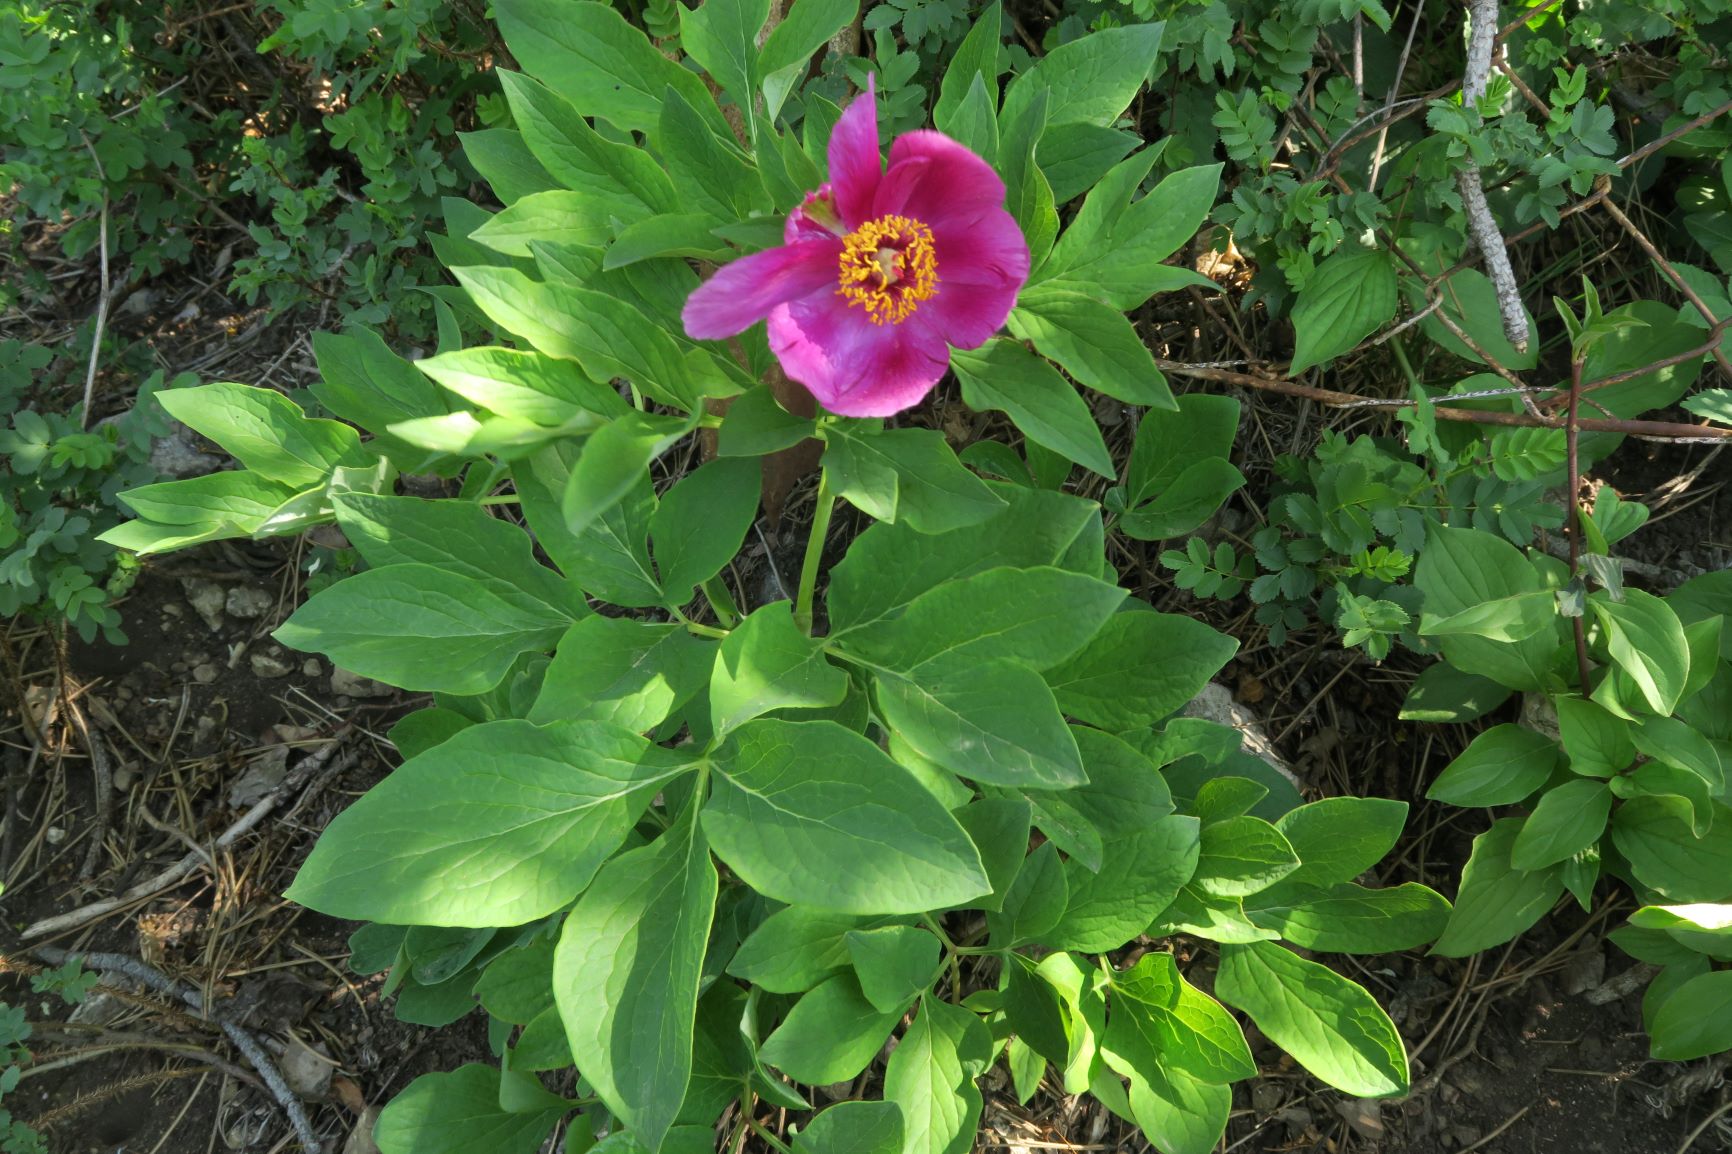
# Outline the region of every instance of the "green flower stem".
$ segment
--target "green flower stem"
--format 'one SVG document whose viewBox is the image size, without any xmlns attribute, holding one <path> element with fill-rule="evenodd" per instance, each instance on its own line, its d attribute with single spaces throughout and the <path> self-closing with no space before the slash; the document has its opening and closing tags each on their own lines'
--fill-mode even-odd
<svg viewBox="0 0 1732 1154">
<path fill-rule="evenodd" d="M 747 1121 L 750 1128 L 756 1135 L 782 1154 L 791 1154 L 789 1147 L 769 1130 L 748 1114 Z"/>
<path fill-rule="evenodd" d="M 725 639 L 729 634 L 728 630 L 708 625 L 694 621 L 684 613 L 682 609 L 670 606 L 670 613 L 690 632 L 696 635 L 718 639 Z"/>
<path fill-rule="evenodd" d="M 828 472 L 825 468 L 820 473 L 815 512 L 800 575 L 796 602 L 793 611 L 794 623 L 805 633 L 810 635 L 813 621 L 813 603 L 819 568 L 836 499 L 830 488 Z"/>
</svg>

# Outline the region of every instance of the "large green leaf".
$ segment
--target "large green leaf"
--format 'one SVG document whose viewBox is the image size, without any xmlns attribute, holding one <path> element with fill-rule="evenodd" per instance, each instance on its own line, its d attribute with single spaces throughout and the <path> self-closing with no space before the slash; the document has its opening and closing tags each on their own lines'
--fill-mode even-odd
<svg viewBox="0 0 1732 1154">
<path fill-rule="evenodd" d="M 960 1154 L 973 1148 L 983 1102 L 974 1080 L 991 1060 L 993 1047 L 986 1027 L 977 1014 L 929 996 L 922 1001 L 919 1013 L 887 1061 L 884 1096 L 901 1107 L 905 1125 L 904 1154 Z"/>
<path fill-rule="evenodd" d="M 1558 761 L 1558 744 L 1541 733 L 1507 722 L 1482 732 L 1442 772 L 1427 791 L 1427 798 L 1461 806 L 1496 806 L 1519 803 L 1547 781 Z"/>
<path fill-rule="evenodd" d="M 1104 1049 L 1144 1076 L 1159 1065 L 1175 1068 L 1202 1081 L 1219 1084 L 1255 1077 L 1257 1070 L 1239 1024 L 1216 1002 L 1184 980 L 1171 954 L 1153 952 L 1145 954 L 1132 968 L 1112 975 L 1111 1015 L 1103 1042 Z"/>
<path fill-rule="evenodd" d="M 694 812 L 690 811 L 653 843 L 624 853 L 603 867 L 595 882 L 568 914 L 555 957 L 554 991 L 578 1070 L 611 1111 L 631 1128 L 648 1151 L 656 1151 L 678 1114 L 691 1074 L 695 1017 L 705 951 L 715 907 L 719 879 Z"/>
<path fill-rule="evenodd" d="M 681 44 L 687 54 L 720 83 L 742 109 L 750 109 L 753 102 L 752 76 L 758 55 L 757 37 L 770 11 L 769 0 L 717 0 L 694 9 L 680 8 Z"/>
<path fill-rule="evenodd" d="M 1708 1056 L 1732 1049 L 1732 971 L 1722 970 L 1698 975 L 1685 983 L 1663 1003 L 1652 1024 L 1651 1054 L 1655 1058 L 1672 1061 L 1685 1061 Z"/>
<path fill-rule="evenodd" d="M 1066 714 L 1115 733 L 1145 727 L 1176 711 L 1195 697 L 1238 648 L 1237 641 L 1188 616 L 1132 609 L 1113 615 L 1075 656 L 1046 672 L 1046 679 Z"/>
<path fill-rule="evenodd" d="M 1259 892 L 1292 873 L 1299 865 L 1299 859 L 1286 839 L 1273 824 L 1247 814 L 1204 823 L 1201 830 L 1201 850 L 1193 882 L 1200 892 L 1216 897 L 1242 897 Z"/>
<path fill-rule="evenodd" d="M 761 470 L 757 462 L 749 459 L 716 459 L 691 472 L 663 494 L 650 521 L 653 554 L 663 587 L 677 603 L 690 598 L 692 588 L 720 572 L 739 550 L 757 514 L 760 495 Z"/>
<path fill-rule="evenodd" d="M 738 729 L 714 756 L 715 784 L 702 824 L 720 857 L 755 889 L 778 900 L 849 913 L 912 913 L 958 904 L 991 891 L 978 852 L 953 817 L 926 791 L 873 743 L 833 722 L 798 723 L 762 718 Z"/>
<path fill-rule="evenodd" d="M 1124 311 L 1135 310 L 1155 292 L 1193 285 L 1214 289 L 1213 283 L 1191 270 L 1162 264 L 1192 238 L 1210 214 L 1219 186 L 1221 166 L 1217 164 L 1182 169 L 1165 176 L 1147 195 L 1131 204 L 1121 199 L 1117 213 L 1108 208 L 1099 215 L 1103 227 L 1089 229 L 1083 216 L 1061 237 L 1043 273 L 1054 278 L 1054 283 L 1093 295 Z M 1085 204 L 1104 192 L 1109 198 L 1129 195 L 1122 186 L 1108 190 L 1104 179 Z M 1148 167 L 1142 156 L 1127 162 L 1131 172 Z M 1079 224 L 1085 227 L 1073 241 Z"/>
<path fill-rule="evenodd" d="M 1614 601 L 1596 592 L 1588 601 L 1604 633 L 1613 663 L 1633 682 L 1652 711 L 1662 717 L 1673 713 L 1689 676 L 1690 652 L 1681 622 L 1674 611 L 1660 598 L 1640 590 L 1626 590 L 1623 601 Z"/>
<path fill-rule="evenodd" d="M 1594 702 L 1577 697 L 1554 697 L 1563 748 L 1568 755 L 1571 771 L 1586 776 L 1609 779 L 1627 769 L 1635 759 L 1636 749 L 1631 737 L 1629 724 Z"/>
<path fill-rule="evenodd" d="M 577 719 L 607 721 L 642 734 L 657 726 L 701 690 L 708 681 L 717 643 L 691 635 L 682 625 L 593 615 L 574 625 L 560 641 L 527 719 L 538 724 Z"/>
<path fill-rule="evenodd" d="M 804 994 L 760 1049 L 760 1058 L 796 1081 L 811 1085 L 826 1085 L 857 1077 L 874 1059 L 906 1009 L 905 1005 L 888 1012 L 880 1011 L 865 998 L 852 974 L 844 973 L 831 978 Z"/>
<path fill-rule="evenodd" d="M 765 115 L 773 119 L 811 57 L 854 19 L 858 11 L 859 0 L 804 0 L 804 4 L 791 7 L 783 19 L 764 41 L 757 60 L 758 74 L 762 77 L 767 106 Z"/>
<path fill-rule="evenodd" d="M 1131 323 L 1119 309 L 1075 290 L 1054 285 L 1025 290 L 1009 318 L 1010 332 L 1020 340 L 1032 342 L 1040 352 L 1058 362 L 1080 383 L 1125 403 L 1168 409 L 1177 407 L 1163 375 Z"/>
<path fill-rule="evenodd" d="M 405 689 L 470 694 L 485 692 L 498 684 L 521 653 L 550 649 L 576 615 L 525 597 L 508 598 L 490 584 L 428 564 L 408 563 L 370 570 L 348 578 L 314 595 L 272 634 L 275 639 L 291 648 L 324 653 L 341 667 Z"/>
<path fill-rule="evenodd" d="M 353 428 L 336 421 L 306 417 L 298 405 L 274 390 L 233 383 L 217 383 L 189 388 L 158 391 L 154 398 L 170 415 L 221 446 L 246 468 L 265 478 L 297 489 L 324 483 L 339 464 L 363 465 L 359 437 Z"/>
<path fill-rule="evenodd" d="M 1348 245 L 1319 264 L 1299 294 L 1292 314 L 1297 341 L 1289 373 L 1297 374 L 1348 351 L 1393 317 L 1397 303 L 1397 283 L 1393 260 L 1388 252 Z"/>
<path fill-rule="evenodd" d="M 1524 822 L 1510 817 L 1496 822 L 1491 829 L 1475 838 L 1447 926 L 1431 952 L 1448 957 L 1466 956 L 1507 942 L 1534 925 L 1554 904 L 1565 888 L 1559 866 L 1530 872 L 1513 867 L 1509 857 Z"/>
<path fill-rule="evenodd" d="M 1487 602 L 1538 591 L 1543 587 L 1537 572 L 1514 546 L 1492 534 L 1470 529 L 1434 527 L 1415 567 L 1414 583 L 1423 596 L 1423 612 L 1443 619 Z M 1501 642 L 1469 635 L 1440 636 L 1439 646 L 1448 663 L 1465 672 L 1483 675 L 1511 688 L 1525 690 L 1544 689 L 1559 646 L 1557 630 L 1543 630 L 1518 642 Z"/>
<path fill-rule="evenodd" d="M 620 845 L 659 787 L 684 768 L 674 756 L 628 731 L 600 722 L 566 721 L 543 727 L 508 719 L 471 726 L 400 767 L 334 819 L 301 868 L 287 897 L 332 916 L 399 924 L 482 927 L 519 925 L 559 910 L 584 890 L 600 866 Z"/>
<path fill-rule="evenodd" d="M 1603 781 L 1582 780 L 1564 783 L 1544 792 L 1511 847 L 1511 865 L 1519 869 L 1534 870 L 1560 863 L 1597 844 L 1607 825 L 1612 799 L 1611 789 Z"/>
<path fill-rule="evenodd" d="M 1370 889 L 1346 882 L 1323 889 L 1285 885 L 1248 901 L 1247 915 L 1255 925 L 1278 931 L 1283 938 L 1303 948 L 1332 953 L 1373 954 L 1413 949 L 1435 940 L 1444 929 L 1452 907 L 1440 894 L 1415 882 L 1388 888 Z M 1263 905 L 1265 900 L 1278 904 Z"/>
<path fill-rule="evenodd" d="M 1069 897 L 1064 914 L 1056 927 L 1041 936 L 1042 942 L 1055 948 L 1099 952 L 1116 949 L 1143 933 L 1190 879 L 1197 866 L 1200 849 L 1199 823 L 1194 817 L 1171 815 L 1130 837 L 1106 843 L 1098 873 L 1073 860 L 1064 869 Z"/>
<path fill-rule="evenodd" d="M 493 8 L 506 42 L 524 68 L 566 99 L 580 115 L 605 117 L 623 130 L 652 132 L 656 129 L 666 88 L 673 87 L 699 109 L 708 106 L 711 129 L 725 136 L 729 131 L 700 77 L 659 53 L 646 36 L 607 5 L 586 0 L 497 0 Z"/>
<path fill-rule="evenodd" d="M 1024 569 L 998 568 L 943 583 L 914 599 L 900 616 L 854 630 L 838 643 L 843 656 L 878 669 L 887 669 L 918 681 L 929 668 L 960 668 L 972 663 L 1010 657 L 1038 670 L 1059 664 L 1081 649 L 1124 600 L 1125 591 L 1112 583 L 1053 567 Z"/>
<path fill-rule="evenodd" d="M 1040 675 L 1021 663 L 1003 658 L 983 661 L 937 661 L 921 667 L 917 680 L 886 672 L 875 676 L 878 704 L 885 722 L 921 756 L 956 774 L 981 782 L 1035 789 L 1063 789 L 1081 784 L 1087 779 L 1075 741 L 1052 694 Z"/>
<path fill-rule="evenodd" d="M 974 351 L 955 351 L 951 361 L 961 384 L 965 403 L 977 410 L 1003 411 L 1026 437 L 1107 478 L 1114 475 L 1113 463 L 1092 412 L 1077 391 L 1051 365 L 1016 342 L 1000 338 Z"/>
<path fill-rule="evenodd" d="M 1047 122 L 1055 126 L 1080 123 L 1108 126 L 1125 110 L 1148 76 L 1151 61 L 1157 58 L 1165 23 L 1157 21 L 1096 31 L 1048 52 L 1007 90 L 1001 119 L 1014 120 L 1040 88 L 1048 92 Z"/>
<path fill-rule="evenodd" d="M 850 966 L 851 958 L 847 935 L 858 929 L 871 928 L 886 920 L 792 906 L 770 915 L 743 941 L 728 964 L 727 972 L 772 993 L 789 994 L 803 992 Z"/>
<path fill-rule="evenodd" d="M 1284 879 L 1285 883 L 1323 886 L 1352 881 L 1380 861 L 1396 844 L 1404 825 L 1408 807 L 1405 802 L 1374 798 L 1341 797 L 1324 799 L 1297 807 L 1280 817 L 1275 823 L 1301 861 L 1300 867 Z"/>
<path fill-rule="evenodd" d="M 1223 945 L 1215 992 L 1224 1001 L 1245 1011 L 1263 1033 L 1319 1078 L 1338 1089 L 1360 1097 L 1390 1097 L 1408 1092 L 1409 1072 L 1403 1040 L 1385 1012 L 1364 988 L 1322 965 L 1302 959 L 1279 945 L 1260 941 L 1250 945 Z"/>
<path fill-rule="evenodd" d="M 648 549 L 649 524 L 655 507 L 655 497 L 647 472 L 641 472 L 633 487 L 598 518 L 578 532 L 569 527 L 561 504 L 579 451 L 571 442 L 559 442 L 512 463 L 512 476 L 525 518 L 539 545 L 567 575 L 593 596 L 620 606 L 634 608 L 661 606 L 665 600 L 650 561 Z"/>
<path fill-rule="evenodd" d="M 623 414 L 628 406 L 615 390 L 588 379 L 572 361 L 505 347 L 482 346 L 449 351 L 415 362 L 416 367 L 451 392 L 496 414 L 556 427 L 580 420 L 585 413 L 604 418 Z"/>
<path fill-rule="evenodd" d="M 508 1112 L 500 1105 L 501 1071 L 489 1065 L 469 1063 L 453 1071 L 420 1075 L 383 1108 L 373 1129 L 373 1139 L 381 1154 L 471 1154 L 484 1149 L 490 1154 L 532 1154 L 539 1150 L 564 1111 L 558 1107 L 519 1113 Z"/>
<path fill-rule="evenodd" d="M 793 1154 L 901 1154 L 904 1147 L 902 1110 L 893 1102 L 842 1101 L 822 1111 L 800 1130 L 792 1142 Z"/>
<path fill-rule="evenodd" d="M 612 217 L 627 223 L 676 209 L 677 198 L 668 176 L 647 152 L 601 137 L 566 99 L 542 84 L 505 68 L 496 71 L 512 111 L 513 121 L 540 163 L 572 192 L 582 197 L 606 225 Z"/>
<path fill-rule="evenodd" d="M 1216 1149 L 1225 1131 L 1232 1103 L 1232 1093 L 1228 1086 L 1211 1084 L 1191 1077 L 1176 1069 L 1161 1064 L 1148 1076 L 1131 1073 L 1128 1099 L 1135 1122 L 1156 1148 L 1164 1154 L 1209 1154 Z"/>
<path fill-rule="evenodd" d="M 1628 861 L 1637 880 L 1673 902 L 1717 902 L 1732 896 L 1732 808 L 1715 802 L 1711 827 L 1700 839 L 1694 835 L 1692 803 L 1680 796 L 1637 796 L 1626 801 L 1613 816 L 1611 825 L 1613 844 Z"/>
<path fill-rule="evenodd" d="M 826 661 L 821 642 L 807 637 L 792 621 L 790 602 L 777 600 L 752 612 L 724 639 L 716 660 L 710 686 L 710 708 L 713 729 L 718 736 L 764 713 L 781 708 L 813 708 L 838 705 L 848 691 L 847 673 Z"/>
<path fill-rule="evenodd" d="M 980 523 L 1003 509 L 1005 502 L 961 464 L 940 433 L 924 429 L 897 429 L 874 432 L 840 424 L 827 430 L 823 463 L 836 494 L 880 522 L 904 522 L 922 533 L 940 533 Z"/>
</svg>

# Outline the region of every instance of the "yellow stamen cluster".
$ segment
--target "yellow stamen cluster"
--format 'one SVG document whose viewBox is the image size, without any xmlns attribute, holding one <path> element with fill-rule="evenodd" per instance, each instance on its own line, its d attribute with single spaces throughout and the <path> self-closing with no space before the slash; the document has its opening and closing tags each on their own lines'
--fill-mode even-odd
<svg viewBox="0 0 1732 1154">
<path fill-rule="evenodd" d="M 913 313 L 920 303 L 937 295 L 938 277 L 932 231 L 924 223 L 899 215 L 888 215 L 870 221 L 846 236 L 840 260 L 838 294 L 864 308 L 874 324 L 899 323 Z"/>
</svg>

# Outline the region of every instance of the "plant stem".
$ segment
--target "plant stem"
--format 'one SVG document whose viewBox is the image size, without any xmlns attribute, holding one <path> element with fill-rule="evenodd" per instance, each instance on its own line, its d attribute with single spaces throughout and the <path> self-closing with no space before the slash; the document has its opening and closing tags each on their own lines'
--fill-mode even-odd
<svg viewBox="0 0 1732 1154">
<path fill-rule="evenodd" d="M 1580 579 L 1580 507 L 1578 492 L 1580 482 L 1578 445 L 1579 439 L 1578 412 L 1585 358 L 1573 355 L 1571 365 L 1571 382 L 1566 423 L 1567 487 L 1568 514 L 1565 524 L 1569 553 L 1570 576 L 1573 582 Z M 1588 691 L 1589 667 L 1583 615 L 1571 618 L 1580 686 L 1584 696 Z"/>
<path fill-rule="evenodd" d="M 726 639 L 729 635 L 729 631 L 704 624 L 694 621 L 685 614 L 682 609 L 670 606 L 668 611 L 690 632 L 696 635 L 720 639 Z"/>
<path fill-rule="evenodd" d="M 789 1147 L 779 1138 L 753 1118 L 747 1115 L 748 1124 L 752 1132 L 782 1154 L 791 1154 Z"/>
<path fill-rule="evenodd" d="M 517 493 L 493 495 L 481 498 L 478 503 L 484 506 L 507 505 L 519 504 L 521 499 Z"/>
<path fill-rule="evenodd" d="M 793 617 L 795 623 L 807 636 L 811 633 L 813 617 L 813 603 L 819 568 L 836 499 L 830 488 L 828 469 L 822 469 L 820 473 L 814 516 L 802 565 Z"/>
</svg>

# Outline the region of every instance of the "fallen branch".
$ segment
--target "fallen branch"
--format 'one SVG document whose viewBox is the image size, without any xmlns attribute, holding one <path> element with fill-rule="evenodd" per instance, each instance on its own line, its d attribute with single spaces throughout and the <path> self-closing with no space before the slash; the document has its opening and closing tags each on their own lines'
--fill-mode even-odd
<svg viewBox="0 0 1732 1154">
<path fill-rule="evenodd" d="M 202 995 L 190 985 L 176 980 L 132 957 L 110 953 L 83 953 L 51 947 L 38 947 L 33 952 L 51 965 L 61 965 L 74 958 L 90 968 L 125 975 L 162 994 L 178 998 L 204 1017 L 221 1028 L 257 1072 L 289 1119 L 307 1154 L 322 1154 L 323 1146 L 300 1100 L 288 1086 L 274 1063 L 256 1039 L 243 1027 L 207 1006 Z"/>
<path fill-rule="evenodd" d="M 21 934 L 24 939 L 48 936 L 80 927 L 177 885 L 209 859 L 203 853 L 189 853 L 173 865 L 112 898 L 97 901 L 70 912 L 41 920 L 27 927 Z M 214 848 L 225 849 L 259 824 L 286 799 L 297 792 L 333 758 L 346 734 L 346 728 L 331 738 L 327 747 L 302 759 L 277 787 L 255 804 L 217 839 Z M 331 768 L 338 769 L 346 760 Z"/>
<path fill-rule="evenodd" d="M 1478 163 L 1470 158 L 1457 174 L 1457 185 L 1474 242 L 1480 250 L 1499 305 L 1505 335 L 1517 353 L 1526 352 L 1530 337 L 1526 314 L 1505 242 L 1486 200 Z M 1496 0 L 1472 0 L 1469 13 L 1470 36 L 1462 88 L 1464 104 L 1472 108 L 1485 94 L 1498 34 L 1498 6 Z"/>
</svg>

